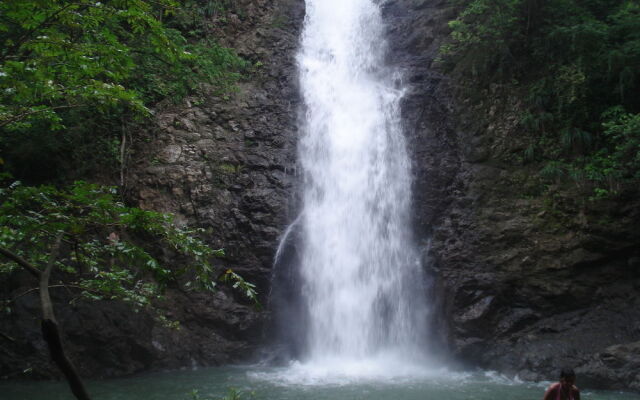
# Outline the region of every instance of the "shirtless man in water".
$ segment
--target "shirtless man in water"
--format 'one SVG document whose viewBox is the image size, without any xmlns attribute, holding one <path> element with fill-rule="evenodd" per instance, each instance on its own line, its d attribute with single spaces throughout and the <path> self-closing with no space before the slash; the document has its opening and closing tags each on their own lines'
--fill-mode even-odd
<svg viewBox="0 0 640 400">
<path fill-rule="evenodd" d="M 574 385 L 576 378 L 575 372 L 569 368 L 563 368 L 560 373 L 560 381 L 551 385 L 550 386 L 545 393 L 543 400 L 580 400 L 580 393 L 578 388 Z"/>
</svg>

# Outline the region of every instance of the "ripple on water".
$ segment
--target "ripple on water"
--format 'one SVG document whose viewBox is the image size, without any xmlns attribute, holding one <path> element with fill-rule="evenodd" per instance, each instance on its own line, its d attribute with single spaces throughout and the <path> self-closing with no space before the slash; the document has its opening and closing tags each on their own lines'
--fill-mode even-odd
<svg viewBox="0 0 640 400">
<path fill-rule="evenodd" d="M 89 389 L 95 400 L 191 400 L 190 392 L 195 389 L 206 399 L 218 399 L 226 393 L 231 386 L 246 392 L 256 392 L 253 396 L 245 394 L 242 400 L 476 400 L 492 400 L 496 398 L 514 400 L 540 400 L 549 382 L 529 383 L 493 372 L 461 373 L 443 369 L 432 369 L 386 364 L 381 364 L 376 368 L 366 366 L 367 373 L 357 370 L 358 364 L 345 362 L 339 369 L 295 363 L 283 368 L 265 367 L 239 367 L 205 368 L 195 371 L 179 371 L 149 374 L 130 378 L 88 382 Z M 74 400 L 65 383 L 39 382 L 0 382 L 0 399 L 5 400 Z M 640 400 L 639 394 L 599 391 L 583 391 L 583 400 Z"/>
</svg>

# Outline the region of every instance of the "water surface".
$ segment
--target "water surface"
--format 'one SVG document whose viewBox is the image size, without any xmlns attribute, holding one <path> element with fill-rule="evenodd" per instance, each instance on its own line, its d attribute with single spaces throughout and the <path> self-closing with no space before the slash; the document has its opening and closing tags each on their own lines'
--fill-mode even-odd
<svg viewBox="0 0 640 400">
<path fill-rule="evenodd" d="M 317 371 L 308 371 L 302 364 L 286 368 L 236 367 L 206 368 L 195 370 L 155 373 L 129 378 L 87 383 L 94 400 L 191 400 L 190 392 L 197 390 L 202 398 L 218 398 L 226 393 L 231 386 L 244 392 L 243 399 L 298 400 L 486 400 L 492 399 L 519 400 L 540 400 L 549 382 L 529 383 L 507 378 L 496 373 L 450 373 L 443 370 L 417 373 L 410 377 L 387 377 L 374 374 L 369 377 L 328 373 L 316 375 Z M 0 382 L 0 400 L 74 400 L 65 383 L 41 382 Z M 640 400 L 640 395 L 629 393 L 582 390 L 582 398 L 588 400 Z"/>
</svg>

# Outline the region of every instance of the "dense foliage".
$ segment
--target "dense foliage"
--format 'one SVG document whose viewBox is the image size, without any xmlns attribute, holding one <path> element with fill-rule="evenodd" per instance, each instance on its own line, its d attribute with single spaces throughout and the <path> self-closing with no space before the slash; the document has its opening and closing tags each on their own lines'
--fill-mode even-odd
<svg viewBox="0 0 640 400">
<path fill-rule="evenodd" d="M 128 207 L 120 203 L 115 189 L 82 182 L 77 182 L 64 191 L 51 186 L 23 186 L 17 183 L 0 190 L 0 248 L 8 249 L 40 270 L 46 265 L 57 237 L 62 238 L 62 251 L 54 265 L 60 287 L 66 287 L 80 296 L 92 300 L 117 300 L 129 303 L 136 310 L 147 308 L 154 309 L 152 302 L 161 296 L 163 288 L 170 283 L 181 283 L 188 287 L 213 290 L 219 280 L 228 281 L 250 299 L 255 300 L 256 294 L 253 286 L 231 271 L 216 271 L 211 264 L 213 256 L 223 256 L 222 250 L 213 250 L 197 237 L 200 232 L 196 229 L 175 226 L 170 215 Z M 0 275 L 10 273 L 21 266 L 8 258 L 0 257 Z M 179 266 L 167 266 L 160 253 L 173 252 L 172 259 L 182 259 Z M 161 311 L 157 316 L 163 319 Z"/>
<path fill-rule="evenodd" d="M 207 34 L 211 27 L 206 19 L 223 10 L 224 2 L 191 0 L 16 0 L 0 2 L 0 167 L 4 167 L 3 180 L 12 182 L 11 176 L 29 181 L 58 183 L 97 172 L 91 168 L 105 167 L 103 161 L 114 163 L 122 154 L 121 139 L 131 125 L 150 116 L 151 106 L 166 98 L 178 99 L 197 90 L 226 90 L 239 78 L 238 71 L 245 63 L 231 51 L 216 44 Z M 169 216 L 124 206 L 110 188 L 79 183 L 64 190 L 53 186 L 23 186 L 14 182 L 12 187 L 0 190 L 0 247 L 11 249 L 36 265 L 42 265 L 55 235 L 62 234 L 65 241 L 74 250 L 56 267 L 73 277 L 73 283 L 87 296 L 121 299 L 143 307 L 167 280 L 187 271 L 196 271 L 196 277 L 205 288 L 212 289 L 210 258 L 213 253 L 191 232 L 174 227 Z M 135 237 L 146 235 L 160 239 L 169 247 L 191 259 L 194 268 L 166 269 L 142 246 L 126 238 L 125 231 Z M 226 276 L 244 287 L 242 279 L 230 271 Z M 3 259 L 2 272 L 10 271 L 12 264 Z M 140 274 L 152 278 L 153 283 L 145 282 Z"/>
<path fill-rule="evenodd" d="M 525 161 L 544 161 L 542 175 L 551 178 L 569 177 L 595 190 L 597 195 L 608 195 L 617 192 L 624 185 L 640 180 L 640 42 L 640 3 L 636 0 L 455 0 L 460 13 L 450 24 L 452 41 L 442 48 L 444 64 L 466 77 L 476 89 L 495 83 L 511 86 L 526 93 L 526 110 L 521 117 L 522 134 L 529 136 L 530 146 L 525 152 Z"/>
<path fill-rule="evenodd" d="M 245 63 L 230 50 L 218 45 L 207 34 L 206 19 L 192 14 L 218 2 L 185 0 L 111 0 L 107 1 L 83 0 L 13 0 L 0 2 L 0 156 L 8 170 L 22 179 L 42 182 L 67 175 L 81 176 L 92 170 L 85 153 L 108 165 L 93 165 L 94 169 L 113 166 L 118 157 L 122 135 L 130 130 L 131 123 L 150 115 L 150 106 L 163 99 L 179 99 L 205 86 L 228 91 Z"/>
<path fill-rule="evenodd" d="M 200 230 L 176 227 L 171 216 L 126 206 L 115 188 L 80 182 L 69 185 L 76 178 L 90 178 L 111 181 L 118 170 L 120 186 L 124 186 L 127 147 L 157 109 L 188 96 L 223 94 L 232 89 L 247 64 L 232 51 L 217 44 L 212 33 L 215 21 L 229 4 L 228 0 L 0 0 L 0 280 L 4 280 L 18 268 L 29 272 L 39 284 L 23 294 L 38 290 L 42 315 L 42 335 L 49 348 L 52 360 L 66 377 L 75 396 L 84 400 L 90 398 L 76 370 L 65 354 L 49 291 L 64 288 L 78 299 L 121 301 L 131 304 L 134 310 L 147 309 L 169 325 L 157 301 L 168 284 L 213 291 L 219 280 L 228 283 L 256 302 L 255 287 L 230 270 L 218 271 L 211 264 L 213 257 L 224 255 L 221 250 L 213 250 L 202 241 Z M 10 313 L 13 299 L 0 299 Z"/>
</svg>

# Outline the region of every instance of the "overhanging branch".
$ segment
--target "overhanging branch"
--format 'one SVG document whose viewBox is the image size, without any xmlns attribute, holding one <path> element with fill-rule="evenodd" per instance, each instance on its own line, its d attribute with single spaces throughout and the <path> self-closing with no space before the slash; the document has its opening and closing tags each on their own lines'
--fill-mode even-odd
<svg viewBox="0 0 640 400">
<path fill-rule="evenodd" d="M 0 254 L 13 261 L 28 271 L 37 278 L 40 278 L 42 272 L 30 263 L 18 255 L 4 248 L 0 247 Z"/>
</svg>

